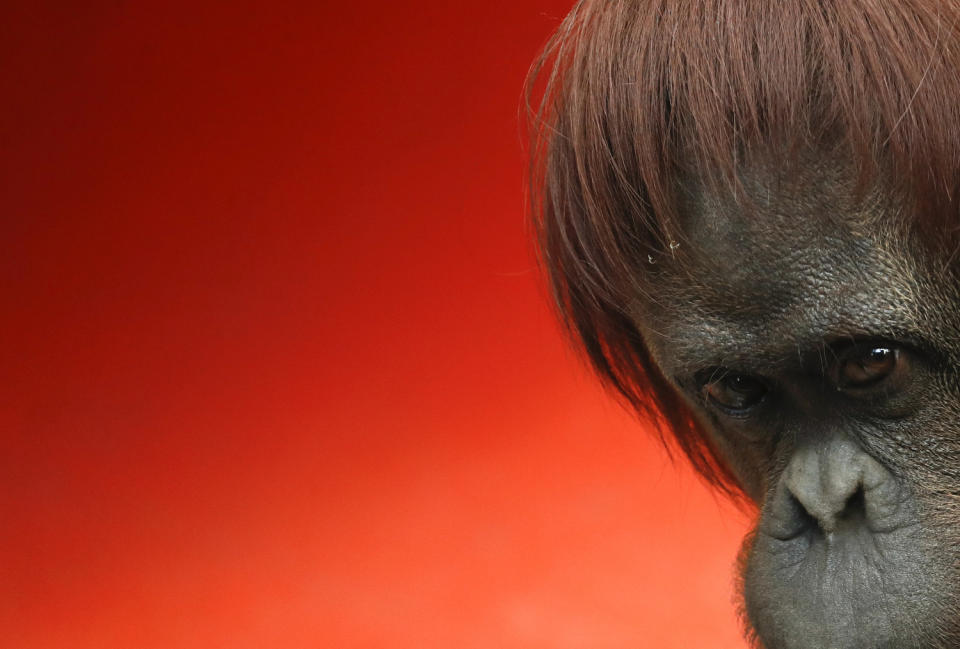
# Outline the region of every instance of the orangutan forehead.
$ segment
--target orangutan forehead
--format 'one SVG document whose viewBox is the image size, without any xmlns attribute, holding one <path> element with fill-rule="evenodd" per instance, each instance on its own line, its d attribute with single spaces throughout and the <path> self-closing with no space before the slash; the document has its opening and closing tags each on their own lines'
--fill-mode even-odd
<svg viewBox="0 0 960 649">
<path fill-rule="evenodd" d="M 740 162 L 734 178 L 727 182 L 688 173 L 679 174 L 677 178 L 678 214 L 677 244 L 682 240 L 688 244 L 688 250 L 697 250 L 703 241 L 715 246 L 717 237 L 733 247 L 752 236 L 761 237 L 765 245 L 782 245 L 784 252 L 803 247 L 823 247 L 823 238 L 854 241 L 871 237 L 885 239 L 893 232 L 909 230 L 915 219 L 905 212 L 906 198 L 880 176 L 865 186 L 858 178 L 856 164 L 834 152 L 810 148 L 789 161 L 778 155 L 777 149 L 767 149 Z"/>
<path fill-rule="evenodd" d="M 897 202 L 885 199 L 882 192 L 857 193 L 848 175 L 832 167 L 785 172 L 755 167 L 746 172 L 739 190 L 721 191 L 692 179 L 686 186 L 680 217 L 682 232 L 673 250 L 654 261 L 655 272 L 637 316 L 652 348 L 670 349 L 658 355 L 665 365 L 678 367 L 741 362 L 775 363 L 825 340 L 841 337 L 916 338 L 923 329 L 922 301 L 935 299 L 936 288 L 917 280 L 927 274 L 925 256 L 912 248 Z M 796 181 L 801 173 L 805 187 Z"/>
</svg>

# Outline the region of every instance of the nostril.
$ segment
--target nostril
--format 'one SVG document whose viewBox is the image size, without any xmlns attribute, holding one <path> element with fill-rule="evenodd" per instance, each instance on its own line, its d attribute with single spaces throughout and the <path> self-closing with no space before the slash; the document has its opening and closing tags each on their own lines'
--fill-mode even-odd
<svg viewBox="0 0 960 649">
<path fill-rule="evenodd" d="M 864 487 L 861 484 L 846 503 L 844 508 L 838 515 L 838 520 L 846 522 L 863 522 L 866 518 L 866 503 Z"/>
<path fill-rule="evenodd" d="M 797 526 L 802 533 L 817 532 L 821 531 L 821 527 L 816 517 L 811 514 L 799 499 L 790 493 L 789 498 L 796 520 Z"/>
</svg>

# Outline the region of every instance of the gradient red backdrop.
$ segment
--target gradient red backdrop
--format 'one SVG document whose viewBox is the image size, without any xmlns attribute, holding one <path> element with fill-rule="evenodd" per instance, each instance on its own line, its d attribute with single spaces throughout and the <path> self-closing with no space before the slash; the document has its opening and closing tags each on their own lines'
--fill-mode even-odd
<svg viewBox="0 0 960 649">
<path fill-rule="evenodd" d="M 673 468 L 648 434 L 602 393 L 559 337 L 531 259 L 522 213 L 522 149 L 517 117 L 521 84 L 528 64 L 571 3 L 543 0 L 452 3 L 7 2 L 0 14 L 0 197 L 2 204 L 0 403 L 0 636 L 10 649 L 352 648 L 580 649 L 741 647 L 732 602 L 733 561 L 745 519 L 707 493 L 685 467 Z"/>
</svg>

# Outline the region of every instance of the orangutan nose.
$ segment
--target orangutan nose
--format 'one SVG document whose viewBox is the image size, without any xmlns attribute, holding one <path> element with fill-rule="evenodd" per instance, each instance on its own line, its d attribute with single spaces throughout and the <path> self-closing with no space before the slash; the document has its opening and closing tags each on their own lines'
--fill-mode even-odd
<svg viewBox="0 0 960 649">
<path fill-rule="evenodd" d="M 843 437 L 834 438 L 809 444 L 796 450 L 783 475 L 784 486 L 826 535 L 832 534 L 841 523 L 862 524 L 874 529 L 895 512 L 898 503 L 896 482 L 888 471 L 850 439 Z"/>
</svg>

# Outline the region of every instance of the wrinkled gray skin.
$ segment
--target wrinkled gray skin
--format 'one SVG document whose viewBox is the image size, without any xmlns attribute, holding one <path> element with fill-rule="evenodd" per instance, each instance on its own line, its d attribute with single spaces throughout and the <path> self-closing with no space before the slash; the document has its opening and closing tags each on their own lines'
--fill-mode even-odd
<svg viewBox="0 0 960 649">
<path fill-rule="evenodd" d="M 683 394 L 761 513 L 755 529 L 744 542 L 741 559 L 745 616 L 757 643 L 768 649 L 851 649 L 960 647 L 960 521 L 956 506 L 960 489 L 960 303 L 956 279 L 943 270 L 947 258 L 922 244 L 907 225 L 917 218 L 875 193 L 857 202 L 842 174 L 811 164 L 799 172 L 767 173 L 768 165 L 756 165 L 745 173 L 744 187 L 752 208 L 692 181 L 686 185 L 680 246 L 653 259 L 650 292 L 637 306 L 637 322 L 656 364 Z M 836 368 L 854 343 L 899 348 L 902 360 L 895 378 L 862 391 L 837 387 Z M 744 413 L 727 413 L 704 394 L 704 382 L 717 375 L 718 368 L 760 379 L 770 390 L 761 402 Z"/>
</svg>

